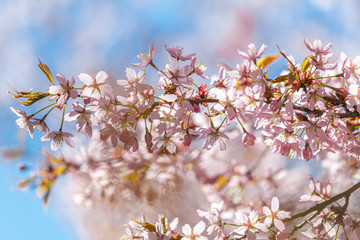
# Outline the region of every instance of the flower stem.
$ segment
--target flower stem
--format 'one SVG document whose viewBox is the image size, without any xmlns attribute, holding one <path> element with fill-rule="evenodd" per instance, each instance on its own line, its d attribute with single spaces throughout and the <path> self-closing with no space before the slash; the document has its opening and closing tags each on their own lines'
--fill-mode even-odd
<svg viewBox="0 0 360 240">
<path fill-rule="evenodd" d="M 65 112 L 66 104 L 64 104 L 63 107 L 62 119 L 61 124 L 59 131 L 60 132 L 62 132 L 62 130 L 64 119 Z"/>
<path fill-rule="evenodd" d="M 56 102 L 53 103 L 41 109 L 34 113 L 29 116 L 31 118 L 37 114 L 38 113 L 56 104 Z"/>
</svg>

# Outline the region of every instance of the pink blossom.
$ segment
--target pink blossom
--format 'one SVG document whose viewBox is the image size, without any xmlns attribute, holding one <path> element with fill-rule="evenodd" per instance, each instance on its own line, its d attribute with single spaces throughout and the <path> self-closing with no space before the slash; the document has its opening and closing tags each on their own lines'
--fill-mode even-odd
<svg viewBox="0 0 360 240">
<path fill-rule="evenodd" d="M 358 56 L 352 61 L 344 54 L 346 53 L 341 52 L 340 57 L 340 58 L 342 62 L 342 68 L 344 76 L 344 80 L 345 79 L 351 84 L 356 84 L 360 82 L 360 56 Z"/>
<path fill-rule="evenodd" d="M 67 101 L 69 97 L 69 96 L 74 99 L 78 98 L 78 94 L 76 88 L 75 90 L 73 86 L 75 83 L 75 78 L 71 76 L 68 81 L 62 74 L 57 74 L 55 78 L 59 81 L 60 85 L 52 86 L 50 86 L 49 91 L 50 94 L 59 96 L 58 97 L 57 102 L 58 105 L 62 107 Z"/>
<path fill-rule="evenodd" d="M 128 91 L 134 90 L 134 89 L 136 86 L 136 84 L 143 82 L 146 77 L 146 71 L 142 70 L 141 70 L 137 75 L 135 70 L 131 68 L 126 68 L 126 75 L 127 79 L 125 80 L 119 79 L 121 80 L 117 80 L 117 84 L 124 87 L 125 90 Z"/>
<path fill-rule="evenodd" d="M 311 44 L 307 38 L 305 38 L 304 41 L 305 44 L 308 49 L 313 52 L 317 55 L 325 55 L 330 54 L 329 50 L 332 48 L 332 44 L 330 43 L 325 46 L 323 46 L 323 42 L 320 40 L 316 40 Z"/>
<path fill-rule="evenodd" d="M 242 141 L 245 146 L 253 146 L 255 142 L 256 138 L 253 134 L 246 132 L 243 134 Z"/>
<path fill-rule="evenodd" d="M 263 208 L 263 213 L 267 216 L 265 219 L 264 224 L 268 227 L 270 227 L 273 222 L 275 226 L 275 227 L 281 231 L 282 233 L 285 229 L 285 226 L 281 219 L 290 218 L 290 212 L 279 210 L 279 201 L 277 197 L 273 197 L 272 199 L 271 206 L 271 210 L 269 207 L 265 206 Z"/>
<path fill-rule="evenodd" d="M 220 213 L 224 204 L 223 200 L 219 203 L 212 203 L 211 206 L 210 210 L 208 211 L 197 210 L 198 215 L 203 218 L 206 218 L 209 222 L 210 226 L 207 228 L 207 232 L 209 236 L 215 233 L 217 234 L 215 238 L 216 239 L 220 239 L 220 236 L 224 236 L 224 221 L 222 218 Z"/>
<path fill-rule="evenodd" d="M 42 141 L 47 141 L 52 140 L 51 145 L 51 149 L 54 151 L 58 150 L 63 145 L 63 141 L 70 147 L 74 148 L 75 146 L 74 142 L 69 138 L 74 136 L 70 133 L 59 131 L 61 132 L 53 131 L 52 131 L 42 137 L 41 138 Z"/>
<path fill-rule="evenodd" d="M 178 60 L 184 61 L 192 59 L 196 54 L 195 53 L 189 54 L 185 56 L 183 56 L 183 48 L 178 46 L 175 48 L 168 48 L 166 44 L 165 43 L 165 47 L 166 49 L 172 57 Z"/>
<path fill-rule="evenodd" d="M 174 154 L 176 151 L 176 143 L 180 142 L 180 137 L 176 137 L 176 136 L 170 133 L 166 133 L 154 139 L 154 150 L 157 149 L 167 150 L 170 154 Z"/>
<path fill-rule="evenodd" d="M 95 77 L 91 77 L 90 75 L 83 73 L 79 74 L 79 79 L 84 83 L 85 83 L 84 89 L 82 92 L 82 96 L 85 97 L 91 98 L 98 99 L 102 96 L 107 95 L 111 95 L 113 90 L 111 86 L 107 84 L 105 84 L 106 79 L 108 78 L 108 74 L 103 71 L 99 71 Z"/>
<path fill-rule="evenodd" d="M 27 116 L 25 112 L 19 109 L 12 107 L 9 108 L 16 114 L 16 115 L 20 117 L 20 118 L 16 120 L 16 122 L 20 129 L 24 129 L 24 128 L 28 131 L 31 138 L 33 138 L 34 129 L 33 127 L 33 123 L 30 122 L 31 116 Z"/>
<path fill-rule="evenodd" d="M 201 235 L 204 230 L 205 230 L 206 224 L 202 221 L 201 221 L 197 223 L 193 229 L 191 228 L 189 224 L 185 224 L 182 228 L 182 231 L 185 236 L 181 239 L 183 240 L 187 239 L 192 240 L 207 240 L 208 238 Z"/>
<path fill-rule="evenodd" d="M 159 71 L 159 74 L 167 80 L 168 80 L 172 81 L 171 82 L 167 84 L 175 83 L 173 84 L 191 84 L 193 80 L 189 77 L 190 72 L 191 73 L 193 69 L 190 65 L 186 65 L 180 68 L 178 60 L 174 58 L 170 58 L 169 60 L 170 62 L 171 63 L 167 64 L 164 71 Z"/>
<path fill-rule="evenodd" d="M 156 48 L 154 51 L 154 47 L 152 43 L 149 46 L 149 53 L 150 54 L 142 53 L 136 57 L 141 61 L 141 63 L 133 64 L 132 65 L 132 66 L 137 67 L 145 67 L 150 64 L 152 64 L 152 62 L 154 58 L 156 53 Z"/>
<path fill-rule="evenodd" d="M 180 219 L 176 218 L 171 222 L 169 223 L 167 218 L 163 217 L 165 216 L 160 216 L 159 215 L 158 220 L 155 224 L 156 232 L 158 238 L 163 239 L 168 239 L 170 240 L 173 235 L 176 234 L 175 231 L 178 225 Z"/>
<path fill-rule="evenodd" d="M 246 82 L 246 77 L 248 77 L 250 70 L 250 63 L 249 61 L 245 61 L 244 64 L 237 64 L 236 69 L 237 70 L 228 71 L 227 73 L 229 78 L 234 79 L 236 79 L 237 82 L 242 83 Z"/>
<path fill-rule="evenodd" d="M 226 72 L 227 74 L 225 67 L 221 67 L 219 70 L 218 76 L 214 77 L 212 77 L 211 84 L 212 87 L 216 89 L 220 89 L 229 90 L 234 87 L 235 83 L 232 79 L 226 78 Z"/>
<path fill-rule="evenodd" d="M 211 128 L 207 128 L 209 129 L 201 129 L 197 131 L 200 133 L 200 136 L 205 136 L 205 134 L 207 138 L 203 146 L 204 149 L 210 150 L 216 142 L 218 142 L 220 147 L 221 152 L 226 150 L 226 145 L 223 139 L 224 138 L 229 139 L 229 137 L 223 133 L 220 132 L 219 129 Z"/>
<path fill-rule="evenodd" d="M 117 146 L 118 142 L 118 139 L 123 142 L 129 144 L 126 148 L 131 148 L 133 145 L 136 149 L 137 144 L 137 140 L 136 143 L 134 137 L 136 136 L 136 132 L 135 134 L 134 131 L 124 120 L 120 119 L 114 119 L 115 123 L 114 124 L 108 123 L 105 124 L 104 128 L 100 130 L 100 139 L 105 141 L 106 140 L 110 137 L 111 143 L 113 147 Z"/>
<path fill-rule="evenodd" d="M 43 119 L 39 119 L 33 122 L 33 126 L 40 130 L 42 132 L 46 134 L 48 134 L 50 131 L 47 125 Z"/>
<path fill-rule="evenodd" d="M 311 64 L 312 64 L 319 69 L 324 70 L 329 70 L 333 69 L 337 66 L 336 62 L 335 64 L 329 64 L 329 60 L 332 55 L 330 51 L 331 47 L 332 49 L 332 44 L 330 43 L 323 47 L 323 42 L 319 40 L 315 40 L 312 45 L 307 38 L 305 38 L 304 41 L 307 48 L 315 54 L 308 57 L 309 60 Z"/>
<path fill-rule="evenodd" d="M 308 142 L 305 147 L 301 150 L 301 154 L 299 156 L 300 159 L 304 159 L 308 161 L 309 160 L 313 158 L 313 154 L 311 148 L 310 149 Z"/>
<path fill-rule="evenodd" d="M 248 53 L 243 52 L 239 50 L 238 49 L 238 54 L 240 55 L 249 61 L 253 61 L 257 58 L 261 57 L 262 53 L 263 54 L 267 47 L 266 45 L 262 44 L 259 51 L 257 51 L 256 46 L 252 43 L 248 45 Z"/>
<path fill-rule="evenodd" d="M 314 179 L 311 175 L 309 176 L 310 180 L 309 186 L 310 188 L 310 193 L 302 195 L 300 198 L 300 201 L 308 201 L 321 202 L 326 200 L 331 196 L 329 196 L 331 189 L 331 185 L 329 181 L 325 187 L 324 187 L 322 183 L 318 181 L 317 180 L 316 184 Z"/>
<path fill-rule="evenodd" d="M 92 136 L 92 126 L 98 126 L 99 124 L 99 120 L 91 113 L 95 113 L 96 107 L 91 107 L 87 109 L 81 104 L 77 102 L 74 102 L 72 106 L 74 110 L 74 111 L 71 112 L 65 115 L 65 121 L 72 121 L 77 120 L 76 125 L 76 127 L 77 131 L 81 132 L 90 137 Z"/>
<path fill-rule="evenodd" d="M 243 213 L 240 210 L 234 213 L 236 218 L 239 222 L 240 227 L 239 227 L 233 231 L 236 233 L 241 235 L 239 236 L 234 236 L 237 237 L 245 237 L 245 236 L 249 239 L 256 239 L 256 237 L 253 231 L 259 232 L 257 231 L 267 232 L 268 230 L 265 224 L 264 223 L 260 223 L 258 215 L 253 209 L 248 216 Z"/>
<path fill-rule="evenodd" d="M 191 66 L 194 70 L 197 75 L 205 79 L 208 79 L 208 77 L 204 75 L 203 75 L 207 68 L 204 64 L 201 63 L 201 62 L 196 65 L 195 65 L 197 58 L 195 57 L 193 57 L 191 62 Z"/>
</svg>

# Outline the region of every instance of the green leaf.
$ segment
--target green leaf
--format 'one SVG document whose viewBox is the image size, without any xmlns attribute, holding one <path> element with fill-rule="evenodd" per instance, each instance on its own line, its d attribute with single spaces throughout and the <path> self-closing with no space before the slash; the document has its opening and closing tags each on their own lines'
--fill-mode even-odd
<svg viewBox="0 0 360 240">
<path fill-rule="evenodd" d="M 50 82 L 54 85 L 54 83 L 52 75 L 47 65 L 43 64 L 40 60 L 41 59 L 37 59 L 39 60 L 39 64 L 38 65 L 40 68 L 44 73 Z"/>
</svg>

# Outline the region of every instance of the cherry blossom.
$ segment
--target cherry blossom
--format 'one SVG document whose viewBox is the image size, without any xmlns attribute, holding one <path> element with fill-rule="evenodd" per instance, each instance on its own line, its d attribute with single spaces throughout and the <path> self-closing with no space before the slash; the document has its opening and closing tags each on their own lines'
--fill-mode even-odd
<svg viewBox="0 0 360 240">
<path fill-rule="evenodd" d="M 189 75 L 192 71 L 193 69 L 190 65 L 186 65 L 180 68 L 178 60 L 174 58 L 169 58 L 170 63 L 166 65 L 165 70 L 166 71 L 159 71 L 160 76 L 164 77 L 165 78 L 165 82 L 170 81 L 168 84 L 174 83 L 175 84 L 186 84 L 188 85 L 192 83 L 192 78 L 189 77 Z"/>
<path fill-rule="evenodd" d="M 68 81 L 62 74 L 57 74 L 55 78 L 59 81 L 60 85 L 54 86 L 50 86 L 49 91 L 49 93 L 54 95 L 53 96 L 49 98 L 51 99 L 57 96 L 57 103 L 59 107 L 61 107 L 65 104 L 66 104 L 69 97 L 73 98 L 71 99 L 76 99 L 78 96 L 77 90 L 73 87 L 75 83 L 75 79 L 71 76 Z"/>
<path fill-rule="evenodd" d="M 352 61 L 347 57 L 345 53 L 341 52 L 340 57 L 340 58 L 342 62 L 342 68 L 344 77 L 347 81 L 348 83 L 355 84 L 360 82 L 360 56 L 358 56 Z"/>
<path fill-rule="evenodd" d="M 354 232 L 359 229 L 352 193 L 359 188 L 360 145 L 359 132 L 360 105 L 359 76 L 359 56 L 351 61 L 345 53 L 341 53 L 338 62 L 330 62 L 332 45 L 316 40 L 312 43 L 305 39 L 304 44 L 311 53 L 300 63 L 295 62 L 295 58 L 280 51 L 285 70 L 275 77 L 267 63 L 261 66 L 260 62 L 272 62 L 271 57 L 265 55 L 266 45 L 262 45 L 258 51 L 254 44 L 249 44 L 247 52 L 237 51 L 244 58 L 235 67 L 222 63 L 217 75 L 208 80 L 204 75 L 205 65 L 196 62 L 195 54 L 184 55 L 181 47 L 171 48 L 165 47 L 169 55 L 169 63 L 159 69 L 153 61 L 156 52 L 153 45 L 149 45 L 149 54 L 143 53 L 137 56 L 141 62 L 132 66 L 141 67 L 152 66 L 139 72 L 129 67 L 116 83 L 122 88 L 118 92 L 106 83 L 109 74 L 102 70 L 93 77 L 85 73 L 79 74 L 79 79 L 85 84 L 78 93 L 74 87 L 75 79 L 57 75 L 59 86 L 52 86 L 45 92 L 25 92 L 14 90 L 13 98 L 26 98 L 21 104 L 28 106 L 49 96 L 54 102 L 29 115 L 17 108 L 10 108 L 19 118 L 16 122 L 20 128 L 25 128 L 32 138 L 34 126 L 38 128 L 45 134 L 40 140 L 51 141 L 51 150 L 56 151 L 65 143 L 74 148 L 71 132 L 62 132 L 63 124 L 75 124 L 76 130 L 91 138 L 89 144 L 61 158 L 50 157 L 39 173 L 27 181 L 40 185 L 41 192 L 46 190 L 41 186 L 52 186 L 57 178 L 70 172 L 83 176 L 83 182 L 72 198 L 81 206 L 95 209 L 106 205 L 118 209 L 116 203 L 138 203 L 150 212 L 149 205 L 159 210 L 169 200 L 186 205 L 190 195 L 194 207 L 188 209 L 208 222 L 184 221 L 180 217 L 169 223 L 164 213 L 153 225 L 142 218 L 141 222 L 133 221 L 126 226 L 124 239 L 140 238 L 145 239 L 206 239 L 259 238 L 280 239 L 310 237 L 357 239 Z M 303 167 L 288 167 L 300 158 L 321 165 L 325 172 L 318 171 L 317 176 L 322 181 L 315 181 L 311 175 L 309 192 L 300 196 L 300 202 L 307 201 L 310 207 L 298 202 L 300 189 L 306 174 Z M 265 151 L 260 154 L 262 141 L 276 153 L 296 159 L 274 157 Z M 47 124 L 52 116 L 61 124 L 58 131 L 50 130 Z M 158 82 L 151 86 L 145 79 L 152 74 L 157 74 Z M 292 210 L 292 214 L 279 208 L 280 203 Z M 175 205 L 169 205 L 170 216 L 174 216 Z M 77 99 L 71 108 L 67 101 L 71 98 Z M 269 196 L 274 196 L 270 206 L 265 205 Z M 253 146 L 240 153 L 239 146 Z M 218 143 L 222 152 L 213 147 Z M 206 209 L 207 204 L 211 205 L 207 211 L 195 209 Z M 176 228 L 181 221 L 182 231 Z M 45 71 L 50 81 L 49 71 Z M 51 114 L 60 110 L 60 114 Z M 197 198 L 201 193 L 203 198 Z"/>
<path fill-rule="evenodd" d="M 12 107 L 9 108 L 20 118 L 16 120 L 16 122 L 20 129 L 24 129 L 24 128 L 28 131 L 31 138 L 33 138 L 34 129 L 33 128 L 33 123 L 30 122 L 30 116 L 27 116 L 25 112 L 19 109 Z"/>
<path fill-rule="evenodd" d="M 40 120 L 37 120 L 33 122 L 32 121 L 33 126 L 40 130 L 41 132 L 45 133 L 45 135 L 49 133 L 50 132 L 49 128 L 46 123 L 43 119 L 38 119 Z"/>
<path fill-rule="evenodd" d="M 110 85 L 104 84 L 108 77 L 108 74 L 103 71 L 99 71 L 95 77 L 91 77 L 90 75 L 83 73 L 79 74 L 79 80 L 85 83 L 84 89 L 82 92 L 82 96 L 85 97 L 99 99 L 101 96 L 108 95 L 112 94 L 112 88 Z"/>
<path fill-rule="evenodd" d="M 318 181 L 317 180 L 316 184 L 314 179 L 311 175 L 309 176 L 310 180 L 309 186 L 310 188 L 310 193 L 302 195 L 300 198 L 300 201 L 313 201 L 318 202 L 326 200 L 330 197 L 329 196 L 331 189 L 331 185 L 329 181 L 325 187 L 324 187 L 322 183 Z"/>
<path fill-rule="evenodd" d="M 277 197 L 273 197 L 272 200 L 271 204 L 271 208 L 270 208 L 266 206 L 263 207 L 263 213 L 267 216 L 264 221 L 264 224 L 268 227 L 270 227 L 272 223 L 274 224 L 276 228 L 282 232 L 285 230 L 285 226 L 281 219 L 289 218 L 290 216 L 290 212 L 279 210 L 279 201 Z"/>
<path fill-rule="evenodd" d="M 252 43 L 248 45 L 248 53 L 243 52 L 239 50 L 238 49 L 238 54 L 245 58 L 245 59 L 249 61 L 253 61 L 260 57 L 263 54 L 267 47 L 266 45 L 262 44 L 259 51 L 257 51 L 255 44 Z"/>
<path fill-rule="evenodd" d="M 74 110 L 74 111 L 71 112 L 65 115 L 65 121 L 72 121 L 77 120 L 76 127 L 77 131 L 81 132 L 90 137 L 92 136 L 92 126 L 98 126 L 99 124 L 99 120 L 92 114 L 97 109 L 93 107 L 92 108 L 93 110 L 90 109 L 91 107 L 87 109 L 81 104 L 77 102 L 74 102 L 72 106 Z"/>
<path fill-rule="evenodd" d="M 128 91 L 134 90 L 136 88 L 136 84 L 143 82 L 146 77 L 146 71 L 142 70 L 141 70 L 137 75 L 135 70 L 131 68 L 127 68 L 126 71 L 126 75 L 127 79 L 125 80 L 119 79 L 121 80 L 117 80 L 117 84 L 124 87 L 125 90 Z"/>
<path fill-rule="evenodd" d="M 75 148 L 75 145 L 71 138 L 69 137 L 73 137 L 73 134 L 66 132 L 51 131 L 46 135 L 45 135 L 42 137 L 41 138 L 42 141 L 47 141 L 52 140 L 51 143 L 51 149 L 54 151 L 58 150 L 63 144 L 64 141 L 69 147 Z"/>
<path fill-rule="evenodd" d="M 207 229 L 207 231 L 208 235 L 212 235 L 216 232 L 216 236 L 215 238 L 219 240 L 220 236 L 224 236 L 224 221 L 222 218 L 220 213 L 224 203 L 222 200 L 220 203 L 212 203 L 209 211 L 205 211 L 199 210 L 197 212 L 200 217 L 205 218 L 209 221 L 210 226 Z"/>
<path fill-rule="evenodd" d="M 154 51 L 154 47 L 152 43 L 149 46 L 149 54 L 147 55 L 146 53 L 142 53 L 136 57 L 141 61 L 141 63 L 133 64 L 131 64 L 135 67 L 145 67 L 150 64 L 151 64 L 154 58 L 156 53 L 156 48 Z"/>
<path fill-rule="evenodd" d="M 192 240 L 207 240 L 208 238 L 204 236 L 201 235 L 204 230 L 205 230 L 206 224 L 202 221 L 201 221 L 197 223 L 194 228 L 191 228 L 189 224 L 186 224 L 182 227 L 182 231 L 185 236 L 182 238 L 183 240 L 187 239 Z"/>
<path fill-rule="evenodd" d="M 166 44 L 165 43 L 165 47 L 166 49 L 172 57 L 178 60 L 185 61 L 192 59 L 196 54 L 195 53 L 189 54 L 185 56 L 183 56 L 183 48 L 178 46 L 174 48 L 168 48 Z"/>
<path fill-rule="evenodd" d="M 239 210 L 239 211 L 235 212 L 235 216 L 236 218 L 239 222 L 240 227 L 234 230 L 235 233 L 240 234 L 238 237 L 245 237 L 245 236 L 249 239 L 256 239 L 255 232 L 259 231 L 266 232 L 268 231 L 265 224 L 258 221 L 259 219 L 258 215 L 253 209 L 250 213 L 249 216 L 246 215 Z"/>
<path fill-rule="evenodd" d="M 246 132 L 243 134 L 242 141 L 245 147 L 246 146 L 253 146 L 255 142 L 256 138 L 253 134 Z"/>
</svg>

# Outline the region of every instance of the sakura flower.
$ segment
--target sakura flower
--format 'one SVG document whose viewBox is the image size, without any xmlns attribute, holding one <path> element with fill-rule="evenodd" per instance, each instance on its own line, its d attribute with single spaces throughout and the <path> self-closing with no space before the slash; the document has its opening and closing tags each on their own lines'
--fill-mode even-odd
<svg viewBox="0 0 360 240">
<path fill-rule="evenodd" d="M 219 70 L 218 76 L 212 77 L 211 82 L 212 87 L 216 89 L 220 89 L 229 90 L 233 87 L 234 87 L 234 81 L 231 80 L 233 79 L 226 78 L 226 71 L 225 67 L 221 67 Z"/>
<path fill-rule="evenodd" d="M 183 240 L 187 239 L 192 240 L 207 240 L 208 238 L 204 236 L 201 236 L 202 233 L 205 229 L 206 225 L 203 221 L 199 221 L 193 229 L 192 229 L 189 224 L 185 224 L 182 228 L 182 231 L 185 236 L 181 239 Z"/>
<path fill-rule="evenodd" d="M 245 78 L 249 75 L 250 69 L 250 63 L 247 61 L 245 61 L 244 64 L 237 64 L 236 69 L 237 70 L 228 71 L 227 73 L 229 78 L 234 79 L 239 83 L 243 83 L 246 82 L 247 79 Z"/>
<path fill-rule="evenodd" d="M 163 239 L 169 239 L 169 240 L 174 236 L 179 235 L 179 233 L 176 233 L 175 230 L 176 229 L 179 222 L 178 218 L 175 218 L 172 222 L 168 223 L 168 219 L 164 216 L 159 216 L 158 220 L 155 225 L 156 231 L 158 238 Z"/>
<path fill-rule="evenodd" d="M 142 113 L 149 109 L 150 107 L 154 102 L 154 97 L 155 91 L 151 85 L 143 83 L 138 83 L 135 88 L 136 92 L 136 95 L 135 92 L 130 93 L 128 96 L 129 101 L 131 102 L 129 97 L 133 96 L 136 99 L 136 103 L 134 103 L 135 106 L 138 110 L 138 112 Z"/>
<path fill-rule="evenodd" d="M 317 181 L 316 184 L 314 179 L 311 175 L 309 176 L 310 180 L 309 187 L 311 192 L 309 194 L 305 194 L 301 196 L 300 197 L 300 201 L 306 201 L 321 202 L 326 200 L 331 196 L 329 196 L 331 189 L 331 185 L 329 181 L 325 188 L 321 182 Z"/>
<path fill-rule="evenodd" d="M 156 48 L 154 51 L 154 47 L 152 43 L 149 46 L 149 54 L 142 53 L 136 57 L 141 61 L 141 63 L 133 64 L 131 64 L 135 67 L 145 67 L 150 64 L 152 64 L 152 62 L 154 58 L 156 53 Z"/>
<path fill-rule="evenodd" d="M 161 149 L 165 150 L 166 149 L 170 154 L 174 154 L 176 151 L 176 143 L 180 142 L 180 138 L 175 136 L 174 135 L 169 133 L 166 133 L 162 135 L 164 136 L 160 136 L 154 139 L 154 150 L 157 149 Z"/>
<path fill-rule="evenodd" d="M 325 55 L 330 54 L 329 50 L 332 48 L 332 44 L 330 43 L 323 47 L 323 42 L 320 40 L 316 40 L 311 44 L 307 38 L 305 38 L 304 41 L 305 44 L 308 49 L 313 52 L 317 55 L 322 54 L 320 55 Z"/>
<path fill-rule="evenodd" d="M 194 70 L 197 75 L 205 79 L 208 79 L 208 77 L 203 75 L 207 68 L 204 64 L 201 63 L 201 62 L 196 65 L 195 66 L 196 60 L 198 58 L 194 57 L 193 57 L 191 62 L 191 66 Z"/>
<path fill-rule="evenodd" d="M 256 46 L 252 43 L 248 45 L 248 53 L 243 52 L 239 50 L 238 49 L 238 54 L 240 55 L 249 61 L 255 61 L 257 57 L 258 58 L 261 57 L 262 53 L 263 54 L 267 47 L 266 45 L 262 44 L 259 51 L 257 51 Z"/>
<path fill-rule="evenodd" d="M 65 115 L 65 121 L 72 121 L 77 120 L 76 125 L 76 127 L 77 131 L 81 132 L 90 137 L 92 136 L 92 126 L 98 126 L 99 124 L 99 120 L 91 113 L 94 113 L 96 108 L 95 106 L 85 109 L 85 106 L 77 102 L 75 102 L 72 106 L 74 110 L 74 111 L 71 112 Z"/>
<path fill-rule="evenodd" d="M 190 65 L 186 65 L 180 68 L 178 60 L 174 58 L 169 58 L 170 63 L 166 65 L 165 70 L 163 71 L 159 71 L 159 74 L 167 80 L 171 80 L 171 83 L 178 84 L 191 84 L 192 80 L 189 76 L 193 69 Z"/>
<path fill-rule="evenodd" d="M 12 107 L 9 108 L 16 114 L 16 115 L 20 117 L 20 118 L 16 120 L 16 122 L 20 129 L 24 129 L 24 128 L 28 131 L 31 138 L 33 138 L 34 128 L 33 129 L 33 124 L 30 122 L 31 116 L 27 116 L 25 112 L 19 109 Z"/>
<path fill-rule="evenodd" d="M 263 208 L 263 213 L 267 216 L 265 219 L 264 224 L 268 227 L 270 227 L 273 222 L 275 226 L 275 227 L 281 231 L 282 233 L 285 229 L 285 226 L 281 219 L 289 218 L 290 216 L 290 212 L 279 210 L 279 201 L 277 197 L 273 197 L 272 199 L 271 206 L 271 210 L 269 207 L 265 206 Z"/>
<path fill-rule="evenodd" d="M 205 218 L 209 221 L 210 226 L 207 229 L 208 236 L 209 235 L 211 235 L 215 233 L 217 234 L 216 239 L 220 239 L 220 236 L 224 235 L 223 230 L 224 232 L 224 221 L 221 216 L 220 212 L 223 206 L 224 202 L 222 201 L 219 203 L 212 203 L 211 205 L 211 209 L 208 211 L 197 210 L 197 212 L 200 217 Z"/>
<path fill-rule="evenodd" d="M 62 147 L 64 141 L 69 147 L 70 147 L 74 148 L 75 146 L 74 142 L 69 138 L 74 136 L 70 133 L 59 131 L 61 132 L 53 131 L 52 131 L 42 137 L 41 138 L 42 141 L 47 141 L 52 140 L 51 145 L 51 149 L 54 151 L 58 150 L 61 146 Z"/>
<path fill-rule="evenodd" d="M 115 100 L 113 97 L 109 96 L 103 96 L 99 99 L 98 99 L 92 103 L 92 106 L 96 107 L 95 117 L 99 119 L 99 121 L 105 121 L 105 119 L 111 115 L 113 115 L 117 112 L 118 112 L 117 106 L 115 104 Z"/>
<path fill-rule="evenodd" d="M 202 136 L 206 135 L 207 137 L 205 142 L 203 146 L 204 149 L 210 150 L 216 142 L 219 142 L 220 149 L 221 151 L 225 151 L 226 149 L 226 145 L 223 139 L 224 138 L 229 139 L 229 137 L 223 133 L 219 132 L 219 129 L 211 128 L 207 128 L 209 129 L 201 129 L 198 131 L 200 134 L 200 136 Z"/>
<path fill-rule="evenodd" d="M 183 48 L 178 46 L 175 48 L 168 48 L 166 44 L 165 47 L 166 49 L 172 57 L 178 60 L 184 61 L 192 59 L 196 54 L 195 53 L 189 54 L 185 56 L 183 56 Z"/>
<path fill-rule="evenodd" d="M 311 149 L 308 143 L 307 142 L 305 146 L 301 151 L 301 152 L 299 156 L 300 159 L 304 159 L 308 161 L 309 160 L 313 158 L 313 154 Z"/>
<path fill-rule="evenodd" d="M 62 74 L 57 74 L 55 78 L 59 81 L 60 85 L 52 86 L 50 86 L 49 91 L 49 93 L 53 95 L 49 98 L 51 99 L 57 96 L 58 97 L 57 102 L 57 104 L 61 107 L 66 103 L 69 97 L 69 96 L 74 99 L 78 98 L 78 94 L 76 90 L 73 86 L 75 83 L 75 78 L 71 76 L 68 81 Z"/>
<path fill-rule="evenodd" d="M 240 222 L 239 225 L 241 226 L 234 230 L 235 234 L 236 233 L 241 235 L 235 237 L 245 237 L 245 236 L 249 239 L 256 239 L 256 237 L 253 231 L 257 232 L 261 231 L 263 232 L 267 232 L 268 230 L 265 224 L 264 223 L 260 223 L 258 216 L 258 214 L 253 209 L 250 213 L 249 216 L 246 215 L 239 210 L 239 211 L 235 212 L 235 215 L 236 219 Z"/>
<path fill-rule="evenodd" d="M 344 76 L 344 80 L 345 79 L 351 84 L 355 84 L 360 82 L 360 56 L 358 56 L 352 61 L 347 57 L 345 53 L 341 52 L 340 57 L 340 58 L 342 62 L 342 68 Z"/>
<path fill-rule="evenodd" d="M 245 146 L 253 146 L 255 142 L 256 138 L 253 134 L 246 132 L 243 134 L 242 141 Z"/>
<path fill-rule="evenodd" d="M 48 134 L 50 131 L 47 125 L 43 119 L 39 119 L 33 122 L 33 127 L 34 125 L 37 129 L 46 134 Z"/>
<path fill-rule="evenodd" d="M 125 80 L 119 79 L 121 80 L 117 80 L 117 84 L 121 86 L 123 86 L 126 91 L 129 91 L 134 89 L 137 83 L 141 83 L 146 77 L 146 71 L 142 70 L 141 70 L 137 75 L 135 70 L 131 68 L 126 68 L 126 75 L 127 79 Z"/>
<path fill-rule="evenodd" d="M 112 87 L 109 85 L 105 84 L 106 79 L 108 78 L 108 74 L 103 71 L 99 71 L 96 76 L 92 78 L 90 75 L 83 73 L 79 74 L 79 80 L 86 84 L 85 85 L 84 89 L 82 92 L 82 96 L 85 97 L 91 98 L 98 99 L 102 96 L 107 95 L 111 95 L 112 93 Z"/>
<path fill-rule="evenodd" d="M 131 144 L 127 146 L 129 147 L 134 145 L 132 144 L 136 145 L 134 137 L 136 136 L 136 134 L 132 128 L 128 125 L 127 126 L 126 120 L 122 119 L 114 119 L 115 123 L 111 124 L 111 122 L 105 124 L 104 128 L 100 130 L 100 139 L 105 141 L 106 140 L 110 137 L 111 142 L 113 147 L 117 146 L 118 141 L 116 140 L 124 141 L 128 144 Z"/>
<path fill-rule="evenodd" d="M 307 38 L 305 38 L 304 41 L 307 48 L 315 54 L 308 57 L 309 60 L 311 64 L 312 64 L 316 67 L 322 70 L 328 70 L 333 69 L 337 66 L 336 62 L 335 64 L 329 64 L 329 60 L 332 55 L 330 51 L 331 47 L 332 49 L 332 44 L 330 43 L 323 47 L 323 42 L 319 40 L 315 40 L 312 45 Z"/>
<path fill-rule="evenodd" d="M 309 141 L 307 142 L 314 142 L 320 140 L 323 142 L 327 142 L 327 143 L 331 144 L 330 138 L 328 135 L 323 129 L 329 125 L 326 119 L 317 119 L 315 115 L 313 114 L 309 114 L 307 115 L 308 121 L 299 121 L 296 125 L 297 128 L 306 130 L 306 133 L 304 139 Z"/>
</svg>

